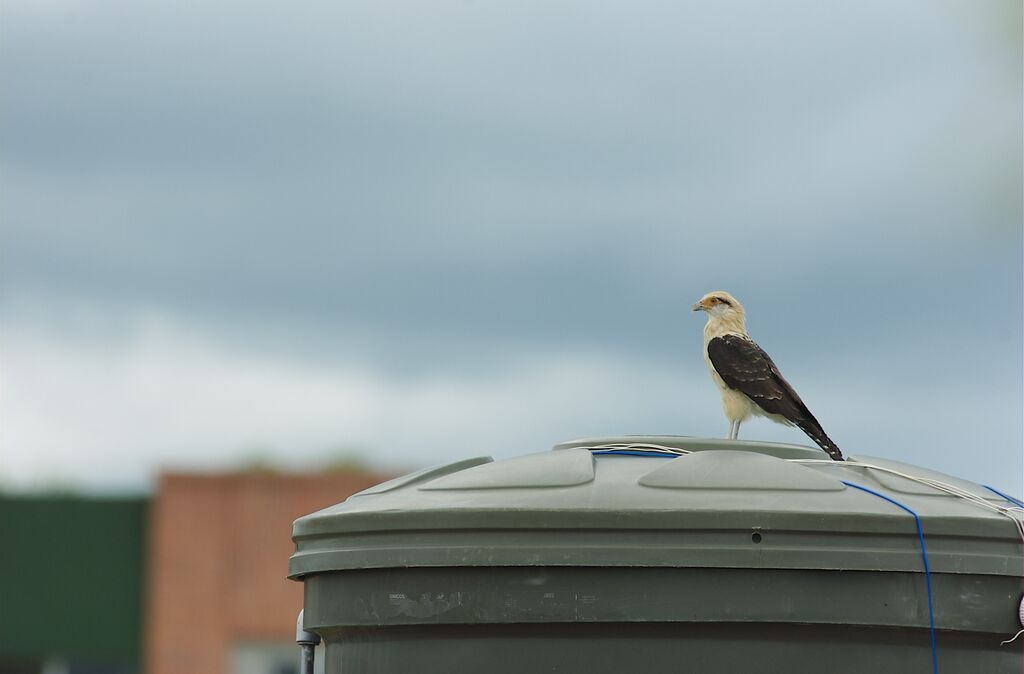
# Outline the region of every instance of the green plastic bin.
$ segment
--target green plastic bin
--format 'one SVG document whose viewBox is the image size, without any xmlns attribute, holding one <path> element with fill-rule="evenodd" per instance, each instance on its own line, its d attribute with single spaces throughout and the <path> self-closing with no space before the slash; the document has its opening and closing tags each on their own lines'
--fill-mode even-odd
<svg viewBox="0 0 1024 674">
<path fill-rule="evenodd" d="M 1021 538 L 1010 517 L 864 463 L 950 483 L 997 506 L 1010 505 L 1003 497 L 977 484 L 885 459 L 864 457 L 844 463 L 799 461 L 825 458 L 819 450 L 794 445 L 671 437 L 632 437 L 585 439 L 558 445 L 554 450 L 498 461 L 483 456 L 421 471 L 367 489 L 342 503 L 296 520 L 289 576 L 304 582 L 304 626 L 324 638 L 327 674 L 486 672 L 490 674 L 548 672 L 582 673 L 899 672 L 1020 673 L 1024 667 L 1024 636 L 1012 645 L 999 645 L 1017 631 L 1022 589 Z M 690 452 L 679 457 L 597 453 L 589 449 L 615 443 L 649 443 Z M 917 522 L 920 517 L 930 571 L 926 576 Z"/>
</svg>

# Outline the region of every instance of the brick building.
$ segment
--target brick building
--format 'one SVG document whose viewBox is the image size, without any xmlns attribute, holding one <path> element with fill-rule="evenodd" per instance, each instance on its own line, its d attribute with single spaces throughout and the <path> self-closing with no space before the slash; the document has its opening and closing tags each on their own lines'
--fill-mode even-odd
<svg viewBox="0 0 1024 674">
<path fill-rule="evenodd" d="M 293 519 L 343 500 L 348 496 L 386 478 L 366 473 L 299 475 L 244 473 L 221 475 L 165 474 L 160 480 L 150 513 L 144 644 L 144 671 L 148 674 L 278 674 L 295 671 L 298 650 L 294 645 L 294 621 L 302 603 L 302 585 L 286 579 L 287 562 L 292 550 L 290 535 Z"/>
</svg>

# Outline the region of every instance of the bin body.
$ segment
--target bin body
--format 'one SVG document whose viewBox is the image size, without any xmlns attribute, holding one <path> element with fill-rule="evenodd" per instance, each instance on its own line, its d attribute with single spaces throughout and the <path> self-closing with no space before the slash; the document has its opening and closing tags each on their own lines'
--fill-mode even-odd
<svg viewBox="0 0 1024 674">
<path fill-rule="evenodd" d="M 473 459 L 423 471 L 369 489 L 343 503 L 295 521 L 290 575 L 305 582 L 305 627 L 323 636 L 328 674 L 375 672 L 702 672 L 932 672 L 931 619 L 935 625 L 935 656 L 942 672 L 1021 672 L 1022 647 L 998 645 L 1016 631 L 1022 565 L 1020 537 L 1009 518 L 880 469 L 936 478 L 936 473 L 879 459 L 857 459 L 845 465 L 812 462 L 822 453 L 790 445 L 658 437 L 580 441 L 509 460 Z M 692 452 L 679 457 L 596 454 L 586 447 L 641 440 Z M 875 493 L 886 496 L 919 514 L 927 547 L 933 608 L 930 619 L 924 561 L 914 516 Z M 1006 506 L 996 494 L 947 475 L 938 478 Z"/>
</svg>

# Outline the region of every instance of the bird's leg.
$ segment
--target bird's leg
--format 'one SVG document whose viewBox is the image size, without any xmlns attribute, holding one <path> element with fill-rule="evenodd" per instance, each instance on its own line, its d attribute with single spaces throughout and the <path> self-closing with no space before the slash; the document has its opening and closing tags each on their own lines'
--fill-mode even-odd
<svg viewBox="0 0 1024 674">
<path fill-rule="evenodd" d="M 735 429 L 733 435 L 733 440 L 738 439 L 738 437 L 740 426 L 742 422 L 742 420 L 737 420 L 735 423 Z"/>
<path fill-rule="evenodd" d="M 729 430 L 727 435 L 727 439 L 735 439 L 735 434 L 738 430 L 738 422 L 734 420 L 730 420 Z"/>
</svg>

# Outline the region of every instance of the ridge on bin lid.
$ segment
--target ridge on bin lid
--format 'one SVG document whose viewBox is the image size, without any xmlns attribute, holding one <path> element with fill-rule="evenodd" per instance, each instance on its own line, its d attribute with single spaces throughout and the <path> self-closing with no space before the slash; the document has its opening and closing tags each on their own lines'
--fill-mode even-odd
<svg viewBox="0 0 1024 674">
<path fill-rule="evenodd" d="M 592 455 L 585 448 L 573 451 L 534 453 L 503 460 L 499 462 L 478 465 L 435 479 L 419 488 L 424 491 L 474 489 L 565 487 L 580 485 L 593 481 L 595 475 Z"/>
<path fill-rule="evenodd" d="M 801 465 L 772 456 L 751 452 L 728 450 L 707 450 L 682 456 L 657 467 L 639 478 L 638 482 L 641 486 L 660 488 L 695 489 L 779 490 L 788 491 L 840 491 L 846 489 L 840 480 Z"/>
<path fill-rule="evenodd" d="M 418 471 L 383 482 L 352 495 L 352 497 L 356 497 L 384 493 L 409 485 L 422 482 L 484 464 L 493 463 L 493 458 L 489 456 L 480 456 L 429 467 Z"/>
</svg>

